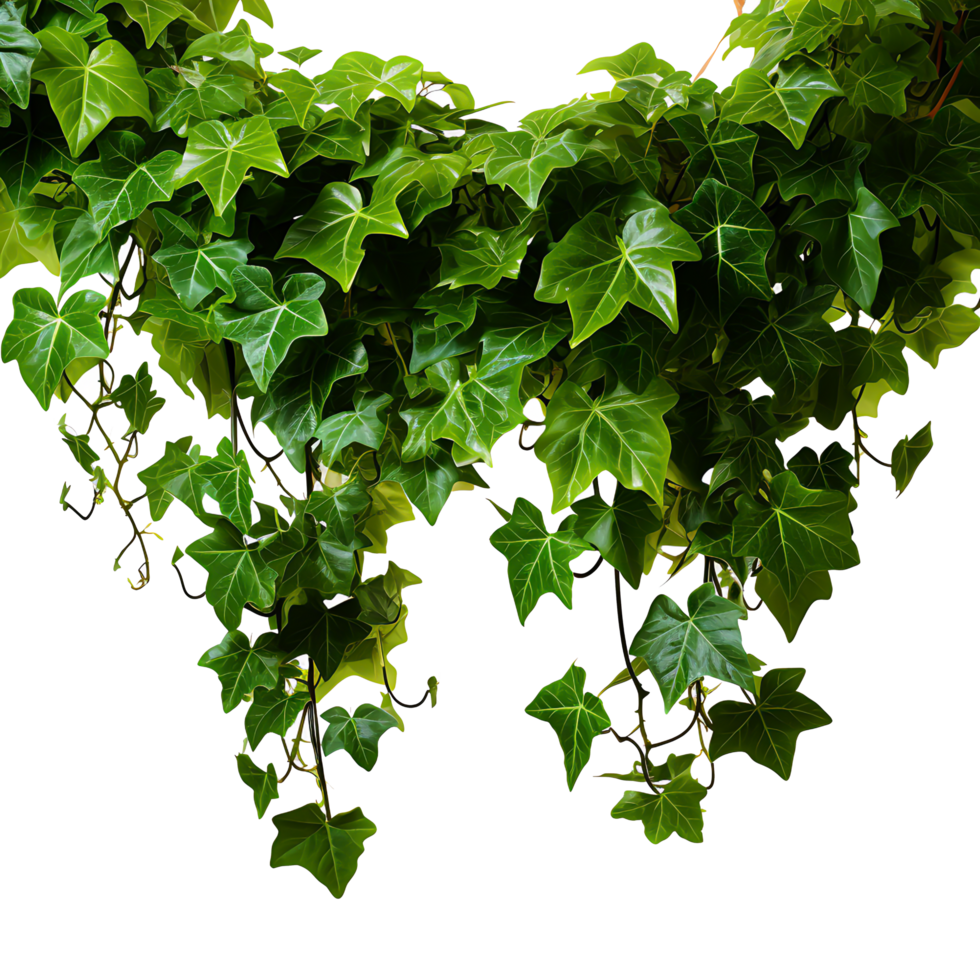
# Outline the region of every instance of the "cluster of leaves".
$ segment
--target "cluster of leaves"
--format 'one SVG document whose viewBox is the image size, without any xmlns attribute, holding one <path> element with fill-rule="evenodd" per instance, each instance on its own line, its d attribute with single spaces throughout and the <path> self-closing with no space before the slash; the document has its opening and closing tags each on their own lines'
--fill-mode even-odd
<svg viewBox="0 0 980 980">
<path fill-rule="evenodd" d="M 133 514 L 138 504 L 157 522 L 177 499 L 207 530 L 183 550 L 206 574 L 205 596 L 227 633 L 200 658 L 219 678 L 224 711 L 246 702 L 245 735 L 253 752 L 267 735 L 282 740 L 285 772 L 237 757 L 260 818 L 294 769 L 314 775 L 321 801 L 277 816 L 272 865 L 301 864 L 339 898 L 375 825 L 357 809 L 331 813 L 322 760 L 336 750 L 373 769 L 383 732 L 401 725 L 388 654 L 407 639 L 402 591 L 420 580 L 391 561 L 384 575 L 363 577 L 364 554 L 386 552 L 388 529 L 418 512 L 433 525 L 453 490 L 486 485 L 478 472 L 503 434 L 541 424 L 533 452 L 548 468 L 555 512 L 572 510 L 553 533 L 535 505 L 520 497 L 491 541 L 504 555 L 521 622 L 548 591 L 571 607 L 574 558 L 592 550 L 635 590 L 660 556 L 674 575 L 696 560 L 704 573 L 685 610 L 660 594 L 630 645 L 620 624 L 625 667 L 609 686 L 631 681 L 638 695 L 639 739 L 617 733 L 578 665 L 544 688 L 526 709 L 557 732 L 571 789 L 601 733 L 632 744 L 640 761 L 614 778 L 646 784 L 625 794 L 611 815 L 642 822 L 648 840 L 702 839 L 701 801 L 714 782 L 714 760 L 737 750 L 788 779 L 799 733 L 831 721 L 799 688 L 803 669 L 770 669 L 743 648 L 740 631 L 753 589 L 792 640 L 812 602 L 831 597 L 830 573 L 859 562 L 849 518 L 866 448 L 858 417 L 876 415 L 882 394 L 908 390 L 907 349 L 932 364 L 978 329 L 977 312 L 954 302 L 980 261 L 980 23 L 954 0 L 764 0 L 731 23 L 728 48 L 751 48 L 754 60 L 727 90 L 666 64 L 646 42 L 583 67 L 612 77 L 610 89 L 527 115 L 514 132 L 480 118 L 470 89 L 413 59 L 352 52 L 316 76 L 300 70 L 320 52 L 303 47 L 279 53 L 297 67 L 269 73 L 262 63 L 274 50 L 232 19 L 238 0 L 7 0 L 0 9 L 0 272 L 37 260 L 61 277 L 61 293 L 20 289 L 1 348 L 45 410 L 54 398 L 86 410 L 84 435 L 60 421 L 62 439 L 93 484 L 88 515 L 61 495 L 62 506 L 85 519 L 111 493 L 129 524 L 141 557 L 135 589 L 150 583 L 149 530 Z M 210 456 L 189 434 L 168 440 L 162 456 L 136 473 L 140 492 L 132 497 L 121 478 L 162 406 L 147 364 L 117 381 L 110 360 L 119 336 L 147 335 L 160 369 L 231 428 Z M 647 670 L 670 708 L 688 710 L 713 776 L 705 786 L 692 775 L 693 753 L 654 760 L 643 713 Z M 932 446 L 930 425 L 896 445 L 889 465 L 901 493 Z M 347 710 L 319 703 L 350 675 L 380 684 L 381 702 Z M 812 423 L 849 432 L 818 455 L 808 447 L 786 461 L 779 444 Z M 253 466 L 270 471 L 283 493 L 273 502 L 253 498 Z M 708 705 L 707 677 L 740 686 L 745 698 Z M 244 415 L 279 441 L 275 456 L 257 451 Z M 280 457 L 305 479 L 305 494 L 293 494 L 273 466 Z M 273 626 L 253 640 L 239 629 L 246 611 Z M 243 0 L 244 12 L 273 25 L 264 0 Z M 611 502 L 598 493 L 599 473 L 617 480 Z M 98 274 L 109 294 L 72 288 Z M 545 411 L 543 424 L 525 418 L 532 399 Z M 312 762 L 299 753 L 308 730 Z"/>
</svg>

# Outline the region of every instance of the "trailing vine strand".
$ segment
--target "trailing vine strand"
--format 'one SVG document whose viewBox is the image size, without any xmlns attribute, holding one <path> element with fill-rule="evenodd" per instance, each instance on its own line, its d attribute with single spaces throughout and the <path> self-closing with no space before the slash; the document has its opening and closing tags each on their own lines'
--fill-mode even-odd
<svg viewBox="0 0 980 980">
<path fill-rule="evenodd" d="M 647 840 L 703 840 L 702 802 L 725 755 L 739 751 L 788 780 L 800 734 L 830 724 L 830 715 L 800 691 L 804 669 L 766 665 L 743 647 L 742 625 L 765 606 L 792 641 L 813 603 L 831 599 L 832 578 L 860 561 L 851 523 L 864 455 L 888 470 L 902 494 L 933 446 L 930 424 L 876 456 L 860 426 L 886 392 L 907 393 L 909 354 L 932 365 L 978 330 L 977 308 L 955 302 L 971 285 L 980 243 L 980 26 L 963 2 L 762 3 L 735 18 L 723 40 L 752 52 L 752 63 L 721 91 L 700 73 L 677 72 L 645 42 L 583 66 L 596 93 L 527 115 L 513 133 L 482 117 L 470 89 L 408 56 L 388 60 L 358 51 L 310 73 L 318 49 L 275 50 L 263 39 L 273 20 L 264 0 L 243 0 L 244 18 L 231 27 L 235 4 L 7 0 L 0 8 L 1 274 L 38 260 L 60 278 L 60 293 L 20 288 L 1 346 L 43 409 L 64 402 L 60 438 L 92 486 L 88 514 L 61 493 L 61 508 L 88 522 L 112 499 L 124 517 L 114 566 L 130 568 L 135 591 L 150 584 L 159 523 L 174 505 L 187 508 L 203 527 L 170 558 L 184 596 L 210 604 L 222 629 L 200 642 L 200 663 L 218 676 L 222 710 L 243 713 L 247 747 L 236 762 L 261 819 L 294 769 L 312 775 L 320 797 L 275 816 L 271 866 L 302 865 L 339 899 L 376 827 L 357 807 L 334 812 L 352 793 L 330 760 L 341 751 L 367 772 L 380 762 L 382 735 L 406 725 L 395 709 L 437 705 L 436 677 L 417 701 L 400 700 L 392 658 L 408 640 L 405 590 L 421 580 L 388 558 L 390 529 L 417 516 L 434 525 L 455 491 L 483 487 L 493 448 L 508 431 L 548 470 L 556 531 L 537 504 L 518 496 L 493 534 L 522 624 L 549 592 L 570 609 L 574 588 L 595 588 L 611 565 L 619 649 L 589 652 L 588 667 L 614 675 L 597 696 L 586 690 L 586 668 L 577 662 L 536 694 L 525 710 L 554 729 L 572 790 L 599 735 L 612 734 L 632 768 L 602 776 L 630 783 L 610 815 L 642 824 Z M 219 442 L 171 429 L 150 369 L 196 399 L 199 416 L 228 421 Z M 624 621 L 623 588 L 645 589 L 651 577 L 694 586 L 684 606 L 658 593 L 631 640 Z M 612 722 L 601 696 L 624 683 L 636 694 L 635 723 Z M 354 676 L 375 692 L 352 711 L 334 703 L 334 688 Z M 664 706 L 675 734 L 660 740 L 645 712 L 655 686 Z M 189 592 L 180 564 L 186 557 L 204 569 L 205 589 Z M 133 374 L 116 373 L 121 351 L 147 357 Z M 785 443 L 803 432 L 813 443 L 786 459 Z M 600 473 L 616 482 L 609 501 L 600 494 Z M 707 783 L 692 773 L 699 757 L 711 767 Z M 588 552 L 595 560 L 584 572 L 570 566 Z"/>
</svg>

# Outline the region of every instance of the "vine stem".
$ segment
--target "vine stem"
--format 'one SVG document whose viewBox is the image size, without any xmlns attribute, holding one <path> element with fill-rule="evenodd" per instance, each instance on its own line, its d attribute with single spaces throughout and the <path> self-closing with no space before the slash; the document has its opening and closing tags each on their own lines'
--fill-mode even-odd
<svg viewBox="0 0 980 980">
<path fill-rule="evenodd" d="M 633 668 L 629 653 L 629 649 L 626 637 L 622 606 L 620 574 L 619 569 L 614 569 L 615 594 L 618 625 L 622 651 L 628 672 L 632 680 L 637 693 L 638 705 L 637 710 L 638 724 L 644 747 L 641 751 L 645 779 L 652 789 L 653 784 L 649 777 L 647 765 L 651 744 L 646 732 L 643 710 L 643 700 L 649 693 L 641 684 Z M 622 740 L 614 731 L 613 733 L 617 739 Z"/>
<path fill-rule="evenodd" d="M 316 693 L 317 680 L 312 655 L 308 659 L 307 687 L 309 695 L 307 719 L 318 779 L 321 788 L 327 820 L 331 820 L 331 813 L 327 788 L 324 771 L 317 710 L 316 709 Z"/>
<path fill-rule="evenodd" d="M 701 66 L 691 77 L 691 81 L 695 81 L 701 77 L 711 66 L 711 62 L 715 60 L 715 56 L 721 50 L 721 46 L 725 43 L 725 36 L 723 32 L 722 34 Z M 746 0 L 732 0 L 732 5 L 735 9 L 735 16 L 738 17 Z M 729 30 L 726 26 L 725 31 Z"/>
</svg>

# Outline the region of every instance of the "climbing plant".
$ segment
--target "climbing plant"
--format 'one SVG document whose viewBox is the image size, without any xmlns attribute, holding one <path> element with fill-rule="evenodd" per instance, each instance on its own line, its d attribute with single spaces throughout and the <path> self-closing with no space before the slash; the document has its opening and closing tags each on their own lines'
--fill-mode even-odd
<svg viewBox="0 0 980 980">
<path fill-rule="evenodd" d="M 303 67 L 321 52 L 304 47 L 278 52 L 296 67 L 266 71 L 273 49 L 233 19 L 238 0 L 7 0 L 0 9 L 0 275 L 35 260 L 60 277 L 59 293 L 20 288 L 1 347 L 44 410 L 61 401 L 60 438 L 85 475 L 61 491 L 61 508 L 86 521 L 108 504 L 120 514 L 104 521 L 134 590 L 146 588 L 168 562 L 152 530 L 173 505 L 189 508 L 203 529 L 174 553 L 162 587 L 211 604 L 218 624 L 198 641 L 201 665 L 216 673 L 224 712 L 242 708 L 247 746 L 236 762 L 261 819 L 286 778 L 309 780 L 310 803 L 276 816 L 271 865 L 302 865 L 340 898 L 376 825 L 357 808 L 334 812 L 324 774 L 335 751 L 372 770 L 387 730 L 405 727 L 396 709 L 436 704 L 437 681 L 402 702 L 390 656 L 407 638 L 404 590 L 420 579 L 391 560 L 383 575 L 364 576 L 364 555 L 386 552 L 388 529 L 418 513 L 433 525 L 455 489 L 482 487 L 495 442 L 511 431 L 546 466 L 561 524 L 553 531 L 537 505 L 519 496 L 490 540 L 503 555 L 522 624 L 545 592 L 571 606 L 577 556 L 612 565 L 619 619 L 609 633 L 623 653 L 606 686 L 633 685 L 637 715 L 614 721 L 576 663 L 530 699 L 526 712 L 555 729 L 571 790 L 600 736 L 624 742 L 626 790 L 611 816 L 641 822 L 648 840 L 702 840 L 702 804 L 724 756 L 737 751 L 788 779 L 799 735 L 832 720 L 806 693 L 803 668 L 769 668 L 743 648 L 739 624 L 765 606 L 792 641 L 812 603 L 832 597 L 831 574 L 859 563 L 850 520 L 865 458 L 890 469 L 901 493 L 933 445 L 929 423 L 886 454 L 861 429 L 886 392 L 906 393 L 909 353 L 932 365 L 978 330 L 977 308 L 959 303 L 980 260 L 980 17 L 969 17 L 975 0 L 764 0 L 731 22 L 727 49 L 750 48 L 752 62 L 726 90 L 667 64 L 647 42 L 583 66 L 596 93 L 526 115 L 515 132 L 482 119 L 470 89 L 411 57 L 348 53 L 319 74 Z M 146 432 L 166 427 L 169 412 L 153 384 L 161 371 L 228 431 L 216 446 L 168 429 L 161 457 L 134 462 Z M 621 592 L 695 565 L 702 575 L 684 607 L 658 594 L 632 641 L 623 628 Z M 332 704 L 336 686 L 352 675 L 376 683 L 380 700 L 349 711 Z M 841 433 L 820 455 L 806 447 L 787 460 L 779 444 L 810 425 Z M 644 712 L 655 690 L 681 732 L 654 743 Z M 111 361 L 120 345 L 146 352 L 141 368 L 120 378 Z M 265 741 L 282 742 L 282 758 L 263 770 L 248 754 Z M 243 0 L 243 11 L 273 26 L 265 0 Z M 279 486 L 270 500 L 254 496 L 260 470 Z M 710 782 L 691 775 L 696 752 L 710 762 Z M 603 472 L 617 481 L 608 500 L 598 489 Z"/>
</svg>

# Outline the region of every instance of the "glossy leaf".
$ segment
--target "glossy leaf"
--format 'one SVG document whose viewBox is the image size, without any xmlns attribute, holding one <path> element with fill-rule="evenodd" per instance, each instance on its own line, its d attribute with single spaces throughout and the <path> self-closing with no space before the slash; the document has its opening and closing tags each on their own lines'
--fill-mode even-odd
<svg viewBox="0 0 980 980">
<path fill-rule="evenodd" d="M 323 739 L 322 754 L 326 756 L 343 748 L 362 769 L 370 771 L 378 760 L 379 740 L 384 732 L 398 725 L 396 719 L 388 712 L 379 707 L 362 703 L 351 716 L 343 707 L 332 707 L 320 715 L 329 724 Z"/>
<path fill-rule="evenodd" d="M 930 421 L 911 438 L 906 437 L 899 441 L 892 452 L 891 467 L 896 483 L 896 488 L 899 494 L 903 493 L 907 488 L 918 467 L 923 461 L 933 448 L 933 444 Z"/>
<path fill-rule="evenodd" d="M 584 691 L 586 671 L 573 663 L 562 679 L 545 686 L 525 709 L 528 714 L 551 725 L 557 736 L 564 754 L 568 788 L 572 789 L 583 768 L 588 763 L 593 739 L 610 725 L 610 720 L 599 698 Z"/>
<path fill-rule="evenodd" d="M 271 801 L 279 797 L 276 772 L 272 763 L 263 771 L 245 753 L 241 753 L 236 756 L 238 771 L 241 779 L 253 792 L 254 801 L 259 819 L 263 817 Z"/>
<path fill-rule="evenodd" d="M 277 685 L 279 656 L 277 635 L 273 633 L 261 633 L 253 645 L 244 633 L 236 630 L 227 633 L 220 643 L 206 651 L 199 661 L 199 665 L 215 671 L 221 683 L 222 691 L 222 705 L 225 712 L 229 712 L 259 688 L 272 689 Z"/>
<path fill-rule="evenodd" d="M 376 826 L 364 816 L 360 808 L 332 816 L 328 821 L 317 805 L 307 804 L 303 807 L 272 817 L 278 833 L 272 847 L 271 867 L 297 865 L 305 868 L 337 898 L 341 898 L 357 868 L 357 862 L 364 849 L 364 841 L 376 832 Z"/>
<path fill-rule="evenodd" d="M 771 769 L 785 780 L 790 777 L 799 733 L 831 724 L 831 719 L 814 701 L 797 691 L 806 671 L 797 667 L 769 670 L 763 677 L 759 694 L 754 705 L 741 701 L 725 701 L 715 704 L 710 711 L 713 728 L 709 751 L 712 759 L 716 760 L 732 752 L 745 752 L 755 762 Z"/>
<path fill-rule="evenodd" d="M 556 533 L 547 530 L 540 510 L 524 498 L 518 497 L 512 515 L 508 515 L 507 523 L 495 531 L 490 538 L 491 544 L 507 558 L 509 581 L 522 626 L 541 597 L 547 593 L 555 593 L 566 607 L 571 608 L 573 576 L 569 563 L 589 547 L 573 530 L 574 522 L 565 521 Z"/>
</svg>

